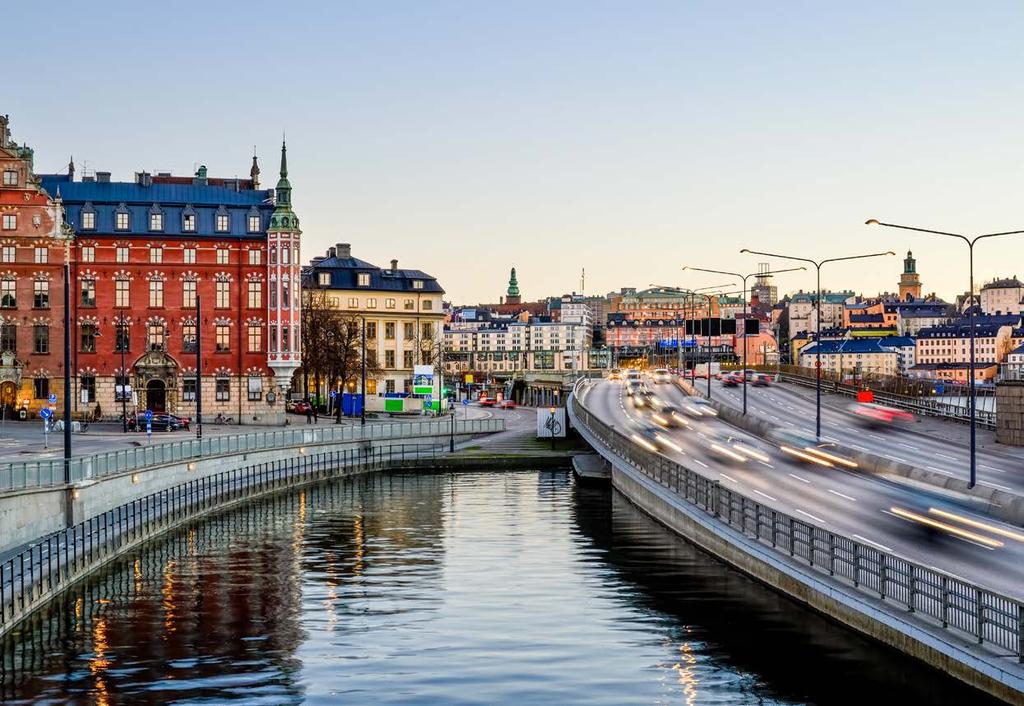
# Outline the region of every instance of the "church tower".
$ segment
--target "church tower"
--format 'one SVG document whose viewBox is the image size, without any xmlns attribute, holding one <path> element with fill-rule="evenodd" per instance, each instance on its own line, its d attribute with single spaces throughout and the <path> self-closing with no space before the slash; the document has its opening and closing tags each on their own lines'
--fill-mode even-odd
<svg viewBox="0 0 1024 706">
<path fill-rule="evenodd" d="M 284 394 L 290 388 L 292 375 L 301 364 L 301 335 L 300 324 L 301 316 L 300 235 L 299 221 L 292 210 L 291 199 L 291 188 L 288 176 L 286 157 L 286 144 L 282 141 L 280 177 L 275 190 L 275 206 L 267 232 L 268 244 L 268 365 L 274 373 L 277 385 Z"/>
<path fill-rule="evenodd" d="M 921 298 L 921 284 L 919 280 L 919 276 L 916 271 L 916 261 L 913 257 L 912 252 L 908 250 L 907 255 L 904 261 L 904 270 L 899 283 L 899 296 L 901 301 L 911 301 Z"/>
<path fill-rule="evenodd" d="M 521 304 L 521 299 L 520 292 L 518 286 L 515 267 L 512 267 L 505 302 L 507 304 Z"/>
</svg>

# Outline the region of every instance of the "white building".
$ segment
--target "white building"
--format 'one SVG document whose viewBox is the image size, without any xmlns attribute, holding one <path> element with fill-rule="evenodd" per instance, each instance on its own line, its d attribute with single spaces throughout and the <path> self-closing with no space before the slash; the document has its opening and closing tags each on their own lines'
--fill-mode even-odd
<svg viewBox="0 0 1024 706">
<path fill-rule="evenodd" d="M 984 285 L 980 293 L 980 304 L 983 314 L 1019 314 L 1024 313 L 1024 284 L 1015 277 L 994 280 Z"/>
</svg>

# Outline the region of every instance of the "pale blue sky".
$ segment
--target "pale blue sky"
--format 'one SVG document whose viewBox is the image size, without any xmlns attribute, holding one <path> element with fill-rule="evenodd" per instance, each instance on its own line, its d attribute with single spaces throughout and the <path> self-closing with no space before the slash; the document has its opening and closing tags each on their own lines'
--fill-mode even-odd
<svg viewBox="0 0 1024 706">
<path fill-rule="evenodd" d="M 1013 2 L 435 2 L 98 2 L 15 3 L 5 8 L 0 110 L 11 114 L 15 138 L 35 146 L 39 172 L 63 169 L 69 156 L 124 179 L 141 169 L 168 169 L 184 175 L 203 162 L 213 175 L 245 175 L 256 143 L 266 183 L 274 182 L 281 131 L 287 130 L 295 207 L 303 219 L 305 259 L 336 242 L 352 242 L 355 255 L 384 265 L 393 257 L 437 275 L 456 302 L 494 300 L 504 289 L 509 265 L 516 264 L 525 298 L 578 289 L 580 267 L 586 267 L 589 293 L 650 283 L 717 284 L 722 278 L 681 273 L 682 264 L 754 271 L 757 259 L 738 254 L 742 247 L 827 257 L 893 248 L 900 256 L 889 261 L 835 267 L 824 284 L 872 293 L 895 287 L 904 251 L 913 247 L 926 289 L 948 297 L 966 288 L 966 250 L 955 242 L 864 227 L 866 217 L 950 230 L 984 232 L 1024 228 L 1024 51 L 1024 5 Z M 980 245 L 976 264 L 979 279 L 1024 273 L 1024 236 Z M 812 275 L 779 277 L 781 289 L 813 286 Z"/>
</svg>

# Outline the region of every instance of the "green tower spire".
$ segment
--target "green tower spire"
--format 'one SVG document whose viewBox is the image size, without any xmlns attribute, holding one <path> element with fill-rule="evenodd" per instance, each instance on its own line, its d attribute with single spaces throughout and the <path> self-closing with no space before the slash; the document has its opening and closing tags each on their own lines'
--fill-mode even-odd
<svg viewBox="0 0 1024 706">
<path fill-rule="evenodd" d="M 515 267 L 512 267 L 507 292 L 507 296 L 512 297 L 518 297 L 520 293 L 518 286 Z"/>
<path fill-rule="evenodd" d="M 291 194 L 292 188 L 288 179 L 286 144 L 283 139 L 281 155 L 280 177 L 275 190 L 276 194 L 275 208 L 270 221 L 269 230 L 284 231 L 299 231 L 299 222 L 291 208 Z"/>
</svg>

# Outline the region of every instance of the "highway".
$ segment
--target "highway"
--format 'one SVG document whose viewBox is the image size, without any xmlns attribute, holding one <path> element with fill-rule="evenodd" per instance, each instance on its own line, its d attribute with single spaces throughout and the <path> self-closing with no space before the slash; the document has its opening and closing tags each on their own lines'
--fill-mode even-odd
<svg viewBox="0 0 1024 706">
<path fill-rule="evenodd" d="M 836 399 L 823 394 L 822 411 L 822 438 L 861 451 L 871 453 L 941 474 L 965 480 L 969 479 L 969 450 L 966 445 L 894 425 L 880 429 L 867 428 L 852 414 L 825 403 L 854 404 L 851 398 Z M 768 421 L 814 433 L 816 411 L 812 390 L 796 389 L 783 382 L 764 387 L 747 386 L 748 412 Z M 978 448 L 977 467 L 979 484 L 1024 495 L 1024 460 Z M 742 386 L 725 387 L 718 381 L 713 381 L 712 397 L 742 410 Z M 966 428 L 958 423 L 955 432 L 961 432 Z"/>
<path fill-rule="evenodd" d="M 593 415 L 631 437 L 636 434 L 641 445 L 647 440 L 642 431 L 657 428 L 661 439 L 655 442 L 660 453 L 755 500 L 860 541 L 1020 599 L 1024 599 L 1024 531 L 961 508 L 955 513 L 974 525 L 966 536 L 956 536 L 940 530 L 930 531 L 891 512 L 894 507 L 928 513 L 929 498 L 913 488 L 839 467 L 826 467 L 807 463 L 784 453 L 775 446 L 740 431 L 711 416 L 689 417 L 689 427 L 656 428 L 649 407 L 637 407 L 620 382 L 598 381 L 585 392 L 581 402 Z M 681 417 L 689 399 L 675 384 L 649 385 L 660 400 L 673 406 Z M 750 451 L 742 462 L 712 448 L 713 443 L 728 451 L 735 443 Z M 972 527 L 957 521 L 957 528 Z"/>
</svg>

